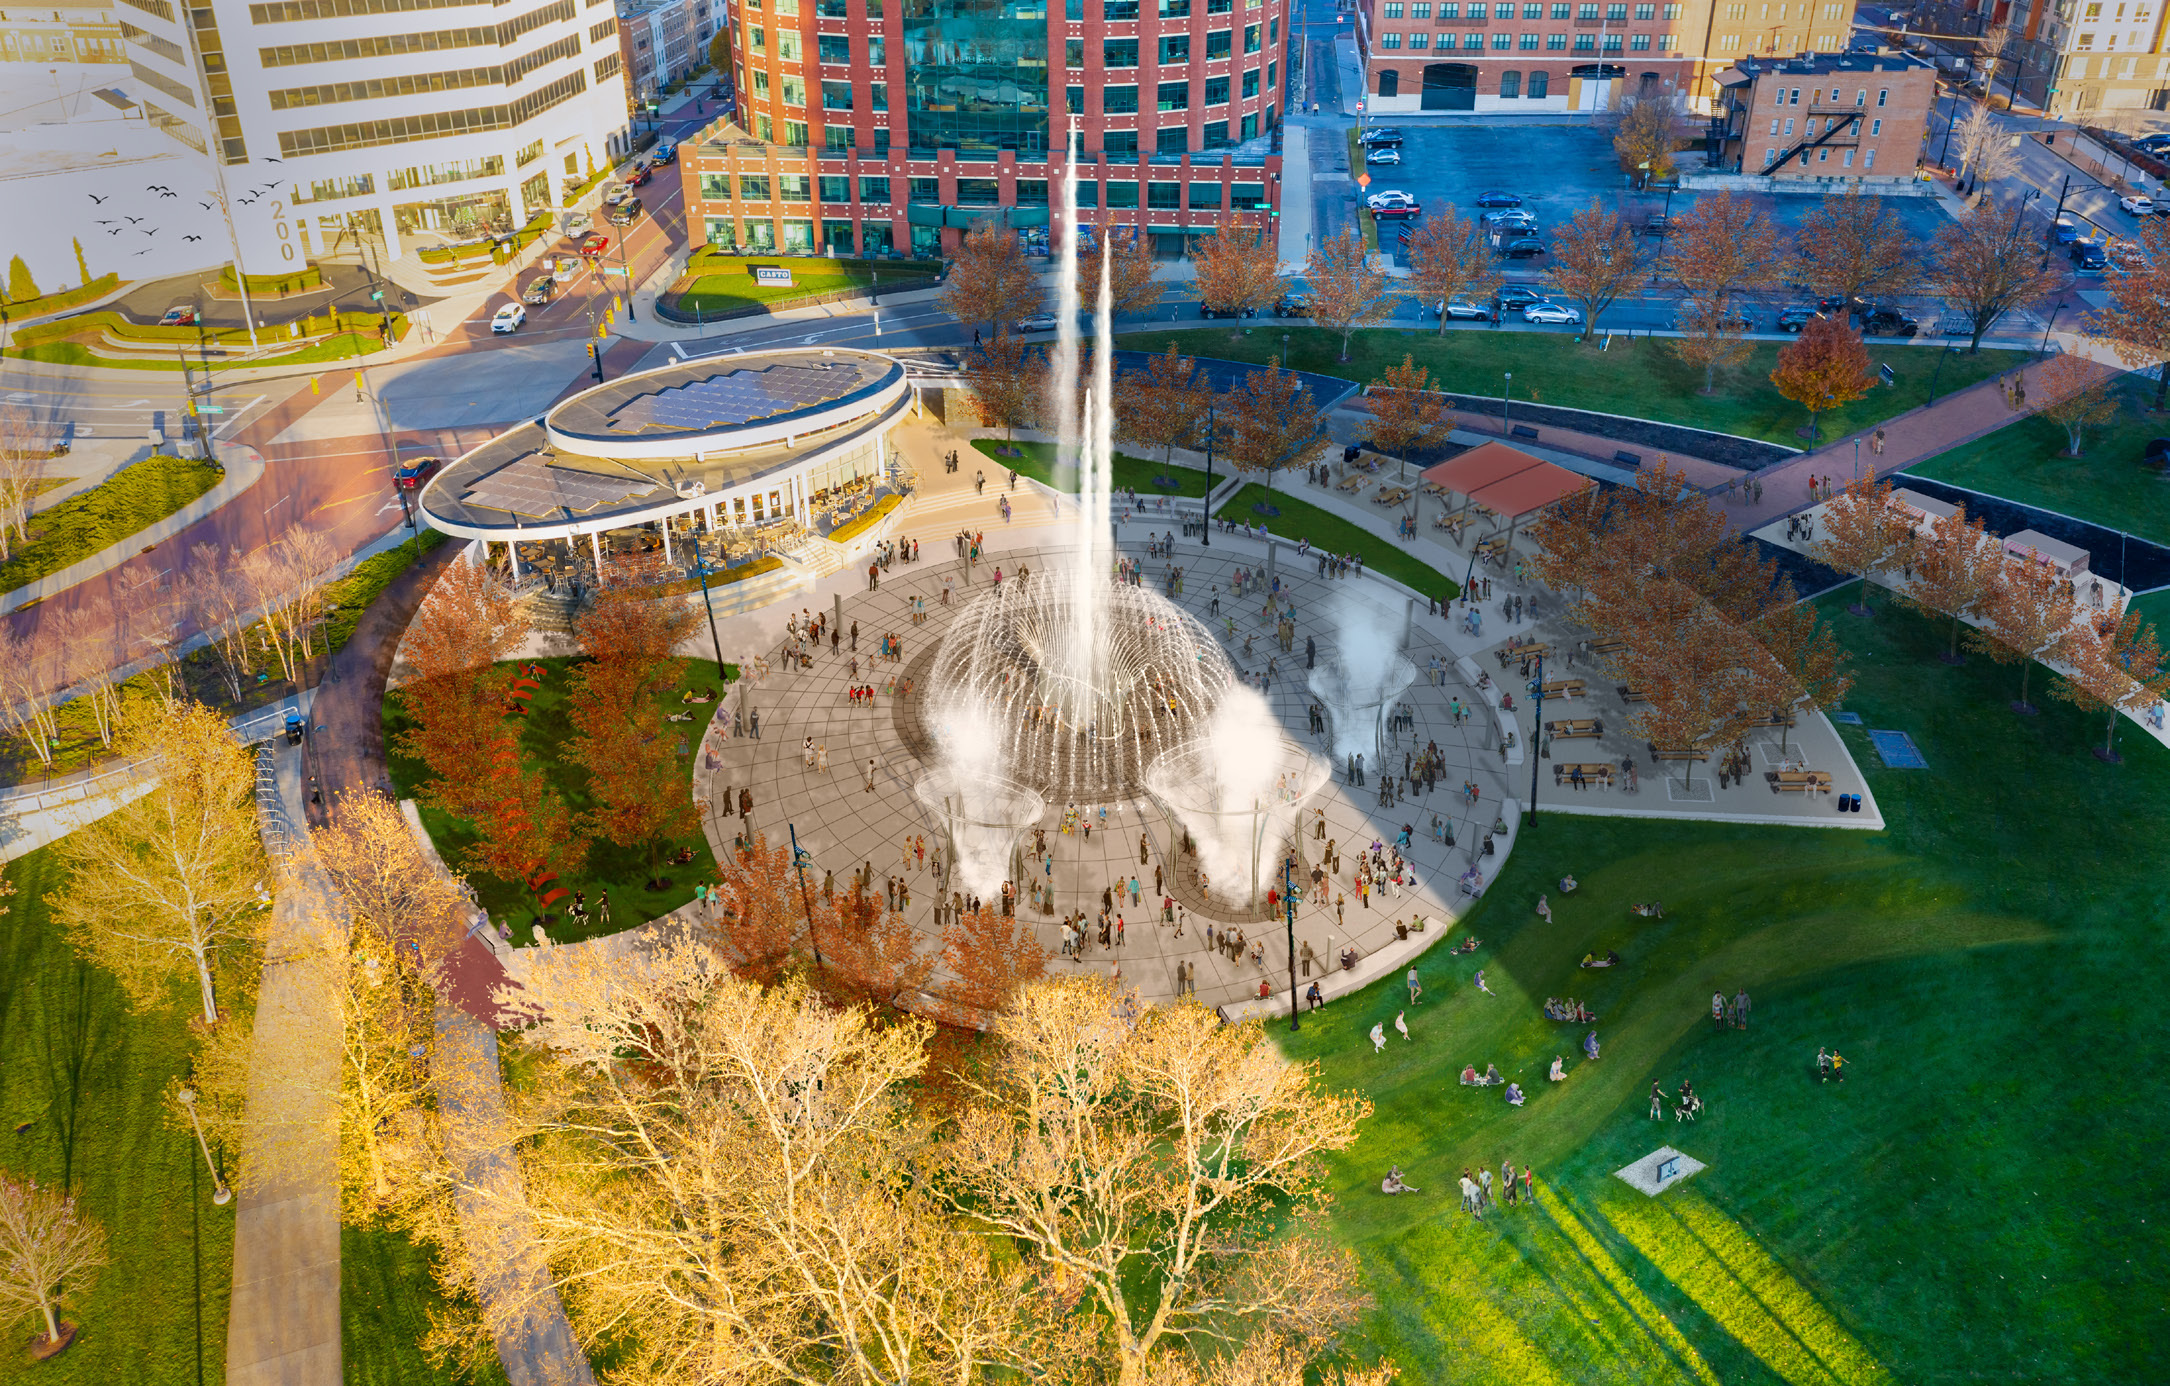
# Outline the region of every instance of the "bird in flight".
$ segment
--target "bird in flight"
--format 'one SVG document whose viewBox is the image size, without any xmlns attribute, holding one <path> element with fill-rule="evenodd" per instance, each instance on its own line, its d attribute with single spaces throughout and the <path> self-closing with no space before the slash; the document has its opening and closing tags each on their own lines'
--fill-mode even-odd
<svg viewBox="0 0 2170 1386">
<path fill-rule="evenodd" d="M 200 204 L 201 207 L 206 210 L 210 210 L 214 209 L 214 203 L 205 202 Z"/>
<path fill-rule="evenodd" d="M 93 194 L 88 194 L 95 203 L 101 204 L 108 198 Z"/>
<path fill-rule="evenodd" d="M 184 240 L 190 242 L 200 241 L 203 238 L 199 235 L 189 235 L 184 236 Z"/>
<path fill-rule="evenodd" d="M 143 220 L 142 218 L 126 217 L 125 219 L 132 225 L 138 224 Z"/>
</svg>

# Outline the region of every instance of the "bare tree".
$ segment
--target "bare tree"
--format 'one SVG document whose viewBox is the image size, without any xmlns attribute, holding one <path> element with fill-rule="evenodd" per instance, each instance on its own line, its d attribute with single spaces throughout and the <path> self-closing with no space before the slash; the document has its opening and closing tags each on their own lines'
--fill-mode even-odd
<svg viewBox="0 0 2170 1386">
<path fill-rule="evenodd" d="M 299 683 L 303 662 L 313 654 L 314 632 L 324 617 L 324 595 L 332 564 L 329 545 L 320 532 L 296 525 L 270 544 L 251 553 L 239 565 L 251 608 L 259 613 L 267 640 L 286 679 Z"/>
<path fill-rule="evenodd" d="M 2008 311 L 2041 300 L 2066 282 L 2062 271 L 2045 265 L 2040 236 L 2019 226 L 2018 220 L 1993 204 L 1979 204 L 1937 232 L 1932 251 L 1931 286 L 1967 311 L 1971 329 L 1970 352 L 1979 350 L 1981 339 Z"/>
<path fill-rule="evenodd" d="M 1969 105 L 1954 127 L 1953 136 L 1961 157 L 1960 182 L 1962 192 L 1970 187 L 1978 191 L 1985 184 L 1993 184 L 2018 172 L 2018 159 L 2011 147 L 2012 137 L 1985 104 L 1977 102 Z"/>
<path fill-rule="evenodd" d="M 28 636 L 16 634 L 12 623 L 0 621 L 0 728 L 21 736 L 41 765 L 51 767 L 57 727 L 54 698 L 66 682 L 64 675 L 65 650 L 54 625 L 40 621 Z"/>
<path fill-rule="evenodd" d="M 0 403 L 0 563 L 11 557 L 15 545 L 28 542 L 28 521 L 35 498 L 44 487 L 50 430 L 27 405 Z"/>
<path fill-rule="evenodd" d="M 102 595 L 93 595 L 81 602 L 61 608 L 53 617 L 63 653 L 63 679 L 74 700 L 90 710 L 101 746 L 111 748 L 120 712 L 118 666 L 126 661 L 113 603 Z"/>
<path fill-rule="evenodd" d="M 429 970 L 460 947 L 472 909 L 458 881 L 425 857 L 398 805 L 384 795 L 369 791 L 351 791 L 336 798 L 330 823 L 311 832 L 316 858 L 345 901 L 356 927 L 381 941 L 383 956 L 399 958 L 404 966 Z"/>
<path fill-rule="evenodd" d="M 183 602 L 206 637 L 221 679 L 231 697 L 239 701 L 257 662 L 248 639 L 249 590 L 236 564 L 229 562 L 229 552 L 207 541 L 192 545 L 183 586 Z"/>
<path fill-rule="evenodd" d="M 13 1311 L 10 1318 L 33 1312 L 43 1317 L 44 1332 L 34 1343 L 47 1356 L 60 1350 L 72 1336 L 73 1324 L 64 1326 L 56 1315 L 62 1293 L 79 1298 L 87 1293 L 97 1271 L 107 1264 L 106 1232 L 78 1209 L 75 1198 L 63 1190 L 41 1188 L 33 1179 L 20 1182 L 0 1175 L 0 1305 Z"/>
</svg>

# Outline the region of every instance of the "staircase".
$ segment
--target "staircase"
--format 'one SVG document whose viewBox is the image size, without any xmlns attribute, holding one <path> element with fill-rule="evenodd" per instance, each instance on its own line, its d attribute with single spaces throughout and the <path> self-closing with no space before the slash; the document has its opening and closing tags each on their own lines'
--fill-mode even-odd
<svg viewBox="0 0 2170 1386">
<path fill-rule="evenodd" d="M 548 591 L 539 587 L 522 598 L 522 606 L 532 630 L 571 635 L 579 605 L 569 593 Z"/>
</svg>

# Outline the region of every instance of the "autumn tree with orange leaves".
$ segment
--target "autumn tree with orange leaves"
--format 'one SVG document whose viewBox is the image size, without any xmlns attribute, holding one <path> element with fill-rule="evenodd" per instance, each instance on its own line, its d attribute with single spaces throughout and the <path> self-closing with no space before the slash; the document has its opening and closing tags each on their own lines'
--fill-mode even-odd
<svg viewBox="0 0 2170 1386">
<path fill-rule="evenodd" d="M 1878 483 L 1873 467 L 1863 477 L 1851 482 L 1825 506 L 1818 525 L 1819 536 L 1809 551 L 1818 561 L 1861 580 L 1861 599 L 1849 609 L 1858 615 L 1869 615 L 1868 588 L 1871 577 L 1904 563 L 1914 550 L 1913 530 L 1909 514 L 1893 501 L 1890 482 Z"/>
<path fill-rule="evenodd" d="M 1805 436 L 1817 437 L 1816 415 L 1864 397 L 1876 382 L 1862 338 L 1841 315 L 1813 318 L 1805 325 L 1797 339 L 1781 348 L 1770 379 L 1782 396 L 1802 405 L 1810 414 Z"/>
<path fill-rule="evenodd" d="M 1927 287 L 1949 299 L 1968 314 L 1970 329 L 1969 352 L 1978 352 L 1982 338 L 2008 312 L 2043 299 L 2065 283 L 2065 273 L 2052 262 L 2045 266 L 2041 236 L 1993 202 L 1973 206 L 1939 231 L 1933 241 Z"/>
<path fill-rule="evenodd" d="M 1101 281 L 1103 256 L 1112 256 L 1108 267 L 1112 310 L 1117 315 L 1144 313 L 1158 304 L 1161 286 L 1155 277 L 1157 266 L 1151 254 L 1138 239 L 1129 237 L 1101 237 L 1078 255 L 1078 280 L 1088 304 L 1097 304 L 1098 286 Z"/>
<path fill-rule="evenodd" d="M 1455 419 L 1443 396 L 1430 389 L 1428 368 L 1414 366 L 1413 357 L 1406 355 L 1402 364 L 1389 368 L 1372 385 L 1366 398 L 1372 412 L 1367 428 L 1370 443 L 1376 450 L 1405 462 L 1446 443 Z"/>
<path fill-rule="evenodd" d="M 948 991 L 956 1003 L 974 1017 L 967 1022 L 984 1027 L 987 1019 L 1008 1009 L 1019 989 L 1046 976 L 1046 953 L 1029 923 L 984 906 L 954 914 L 942 930 L 942 966 L 955 978 Z"/>
<path fill-rule="evenodd" d="M 2122 762 L 2114 747 L 2119 717 L 2128 712 L 2137 714 L 2170 696 L 2170 672 L 2156 629 L 2131 611 L 2121 608 L 2082 628 L 2065 653 L 2072 670 L 2052 681 L 2051 694 L 2088 712 L 2102 712 L 2106 715 L 2105 742 L 2093 753 L 2109 764 Z"/>
<path fill-rule="evenodd" d="M 1266 308 L 1274 303 L 1282 291 L 1276 248 L 1260 233 L 1232 227 L 1214 235 L 1201 238 L 1192 258 L 1201 306 L 1219 313 L 1240 315 L 1244 310 Z"/>
<path fill-rule="evenodd" d="M 1046 384 L 1043 358 L 1004 328 L 970 357 L 972 399 L 983 427 L 1004 429 L 1005 442 L 1010 442 L 1015 429 L 1030 426 L 1038 419 Z"/>
<path fill-rule="evenodd" d="M 1166 352 L 1150 357 L 1145 371 L 1124 375 L 1113 392 L 1117 431 L 1126 442 L 1163 451 L 1164 464 L 1172 463 L 1173 449 L 1194 447 L 1203 441 L 1206 421 L 1213 399 L 1211 387 L 1194 358 L 1181 355 L 1172 341 Z"/>
<path fill-rule="evenodd" d="M 2121 406 L 2111 389 L 2119 374 L 2075 351 L 2053 355 L 2036 370 L 2030 399 L 2039 401 L 2034 412 L 2064 430 L 2067 440 L 2066 457 L 2081 457 L 2086 432 L 2114 421 Z"/>
<path fill-rule="evenodd" d="M 1407 250 L 1410 269 L 1408 284 L 1418 301 L 1436 305 L 1440 312 L 1439 332 L 1444 335 L 1449 321 L 1444 308 L 1451 299 L 1478 299 L 1488 296 L 1499 284 L 1503 276 L 1476 226 L 1449 203 L 1438 214 L 1424 219 L 1412 233 Z"/>
<path fill-rule="evenodd" d="M 2136 370 L 2170 359 L 2170 220 L 2152 216 L 2139 218 L 2138 242 L 2144 253 L 2141 264 L 2127 264 L 2119 274 L 2104 276 L 2104 286 L 2110 303 L 2095 316 L 2094 331 L 2109 342 L 2123 365 Z M 2153 408 L 2159 412 L 2166 407 L 2166 391 L 2170 391 L 2170 368 L 2158 372 Z"/>
<path fill-rule="evenodd" d="M 1230 433 L 1229 462 L 1241 471 L 1261 473 L 1269 490 L 1275 470 L 1307 464 L 1325 445 L 1325 433 L 1318 405 L 1296 375 L 1280 367 L 1278 357 L 1272 357 L 1265 368 L 1251 370 L 1241 385 L 1229 397 Z"/>
<path fill-rule="evenodd" d="M 1912 575 L 1900 599 L 1925 616 L 1950 618 L 1948 649 L 1940 658 L 1954 666 L 1965 662 L 1958 651 L 1960 635 L 1968 617 L 1980 614 L 1994 597 L 2007 572 L 2007 560 L 1998 542 L 1987 534 L 1982 518 L 1969 519 L 1962 504 L 1955 506 L 1952 516 L 1931 518 L 1925 533 L 1918 533 L 1911 558 Z"/>
<path fill-rule="evenodd" d="M 1835 298 L 1848 305 L 1913 289 L 1924 272 L 1914 233 L 1884 198 L 1864 194 L 1855 186 L 1846 192 L 1824 196 L 1795 233 L 1797 263 L 1793 273 L 1819 296 Z"/>
<path fill-rule="evenodd" d="M 1602 312 L 1625 293 L 1641 283 L 1648 268 L 1633 230 L 1616 211 L 1608 211 L 1595 199 L 1553 233 L 1548 277 L 1559 294 L 1582 309 L 1584 319 L 1581 339 L 1585 340 L 1595 331 Z"/>
<path fill-rule="evenodd" d="M 1745 340 L 1746 300 L 1783 282 L 1792 253 L 1768 214 L 1752 203 L 1726 192 L 1699 198 L 1692 209 L 1675 218 L 1668 234 L 1667 270 L 1681 284 L 1685 297 L 1678 321 L 1683 334 L 1672 343 L 1681 360 L 1705 370 L 1704 394 L 1714 393 L 1716 369 L 1745 361 L 1751 349 Z"/>
<path fill-rule="evenodd" d="M 941 293 L 942 306 L 962 323 L 987 323 L 989 337 L 1003 333 L 1019 318 L 1035 310 L 1042 300 L 1037 268 L 1026 258 L 1013 231 L 989 226 L 969 231 L 961 240 L 951 258 Z"/>
<path fill-rule="evenodd" d="M 1385 274 L 1371 265 L 1361 237 L 1353 230 L 1346 230 L 1309 252 L 1305 277 L 1309 287 L 1310 311 L 1314 323 L 1340 335 L 1340 361 L 1349 360 L 1349 338 L 1354 329 L 1379 322 L 1390 314 L 1392 307 Z"/>
<path fill-rule="evenodd" d="M 1984 610 L 1985 627 L 1966 632 L 1968 645 L 2000 663 L 2019 663 L 2023 672 L 2021 690 L 2011 709 L 2022 715 L 2032 715 L 2038 710 L 2027 698 L 2034 663 L 2065 657 L 2077 635 L 2073 622 L 2077 609 L 2066 580 L 2045 564 L 2015 560 Z"/>
<path fill-rule="evenodd" d="M 679 686 L 685 667 L 672 651 L 692 635 L 698 619 L 693 608 L 675 600 L 641 601 L 629 589 L 608 590 L 576 622 L 575 635 L 590 659 L 572 667 L 566 714 L 576 733 L 566 748 L 570 759 L 587 773 L 590 804 L 583 825 L 604 841 L 645 851 L 653 889 L 659 885 L 661 846 L 698 829 L 698 812 L 684 788 L 685 767 L 674 729 L 663 721 L 662 694 Z"/>
</svg>

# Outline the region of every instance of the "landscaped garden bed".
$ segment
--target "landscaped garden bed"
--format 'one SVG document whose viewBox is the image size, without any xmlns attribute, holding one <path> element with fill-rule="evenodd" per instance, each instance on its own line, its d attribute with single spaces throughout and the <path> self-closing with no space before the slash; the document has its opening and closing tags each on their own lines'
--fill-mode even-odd
<svg viewBox="0 0 2170 1386">
<path fill-rule="evenodd" d="M 208 493 L 224 477 L 224 468 L 215 462 L 156 454 L 123 468 L 109 479 L 29 518 L 30 541 L 16 546 L 8 559 L 0 564 L 0 592 L 13 591 L 88 558 L 170 516 Z"/>
</svg>

